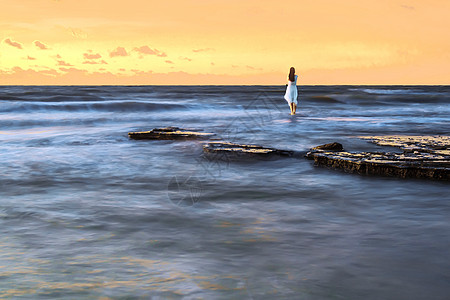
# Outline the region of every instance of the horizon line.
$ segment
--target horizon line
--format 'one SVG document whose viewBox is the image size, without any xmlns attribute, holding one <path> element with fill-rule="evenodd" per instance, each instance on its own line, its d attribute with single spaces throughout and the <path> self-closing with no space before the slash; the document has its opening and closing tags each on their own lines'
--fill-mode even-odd
<svg viewBox="0 0 450 300">
<path fill-rule="evenodd" d="M 50 84 L 52 85 L 44 84 L 1 84 L 0 82 L 0 87 L 15 86 L 47 86 L 51 87 L 55 86 L 119 86 L 173 86 L 284 86 L 287 84 Z M 450 86 L 450 82 L 449 84 L 307 84 L 297 85 L 297 87 L 316 86 Z"/>
</svg>

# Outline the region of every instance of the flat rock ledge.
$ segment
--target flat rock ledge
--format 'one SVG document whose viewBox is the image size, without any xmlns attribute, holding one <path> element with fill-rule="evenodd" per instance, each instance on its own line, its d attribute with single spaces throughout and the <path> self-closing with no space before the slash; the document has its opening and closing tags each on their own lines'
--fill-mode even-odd
<svg viewBox="0 0 450 300">
<path fill-rule="evenodd" d="M 240 157 L 244 158 L 251 157 L 271 157 L 278 156 L 291 157 L 295 155 L 295 151 L 283 150 L 272 148 L 265 147 L 258 145 L 254 145 L 238 144 L 227 142 L 211 142 L 203 145 L 203 149 L 204 153 L 215 158 L 229 158 L 231 157 L 236 158 Z"/>
<path fill-rule="evenodd" d="M 136 132 L 129 132 L 128 135 L 131 139 L 142 140 L 140 139 L 163 140 L 179 140 L 198 139 L 202 139 L 209 138 L 215 135 L 214 133 L 207 133 L 201 132 L 191 131 L 176 127 L 168 127 L 164 128 L 156 128 L 150 131 Z"/>
<path fill-rule="evenodd" d="M 337 151 L 342 151 L 344 150 L 342 144 L 335 142 L 331 143 L 318 146 L 315 147 L 310 150 L 320 150 Z"/>
<path fill-rule="evenodd" d="M 372 136 L 368 137 L 359 137 L 383 146 L 394 146 L 402 149 L 404 153 L 376 152 L 368 152 L 352 153 L 341 150 L 336 151 L 324 149 L 320 146 L 312 148 L 306 155 L 307 158 L 314 160 L 315 164 L 332 168 L 341 169 L 351 173 L 365 174 L 387 176 L 405 178 L 418 178 L 450 181 L 450 137 L 442 136 Z"/>
<path fill-rule="evenodd" d="M 400 136 L 391 135 L 387 136 L 359 136 L 359 138 L 364 139 L 381 146 L 388 146 L 397 147 L 401 149 L 406 153 L 428 153 L 437 155 L 450 156 L 450 136 Z"/>
</svg>

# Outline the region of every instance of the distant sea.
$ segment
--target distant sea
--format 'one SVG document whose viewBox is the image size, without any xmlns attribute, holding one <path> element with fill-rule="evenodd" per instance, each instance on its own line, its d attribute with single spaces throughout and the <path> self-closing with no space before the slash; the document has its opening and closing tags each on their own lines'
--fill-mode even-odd
<svg viewBox="0 0 450 300">
<path fill-rule="evenodd" d="M 446 182 L 356 175 L 314 166 L 312 162 L 301 158 L 270 160 L 208 160 L 202 155 L 202 141 L 138 141 L 128 139 L 127 132 L 173 126 L 216 133 L 215 139 L 302 151 L 324 143 L 341 142 L 348 151 L 387 150 L 357 138 L 366 135 L 450 135 L 450 86 L 299 86 L 299 114 L 290 117 L 283 86 L 0 86 L 0 298 L 27 299 L 440 299 L 448 299 L 450 292 L 450 185 Z"/>
</svg>

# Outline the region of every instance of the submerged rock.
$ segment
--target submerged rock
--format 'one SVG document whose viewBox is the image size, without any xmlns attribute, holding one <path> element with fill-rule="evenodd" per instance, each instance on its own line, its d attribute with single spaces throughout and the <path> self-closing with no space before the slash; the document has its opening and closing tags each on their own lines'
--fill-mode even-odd
<svg viewBox="0 0 450 300">
<path fill-rule="evenodd" d="M 295 152 L 287 150 L 283 150 L 255 145 L 238 144 L 227 142 L 211 142 L 204 145 L 203 149 L 206 154 L 213 155 L 217 158 L 242 157 L 263 157 L 284 156 L 289 157 L 294 156 Z"/>
<path fill-rule="evenodd" d="M 128 132 L 128 136 L 133 139 L 148 139 L 167 140 L 190 139 L 199 139 L 208 138 L 214 135 L 214 133 L 207 133 L 191 131 L 176 127 L 167 127 L 165 128 L 156 128 L 150 131 L 138 132 Z"/>
<path fill-rule="evenodd" d="M 343 151 L 343 147 L 342 144 L 336 142 L 332 142 L 334 143 L 331 143 L 314 147 L 312 150 L 320 150 L 337 151 Z"/>
<path fill-rule="evenodd" d="M 349 153 L 351 152 L 325 150 L 318 147 L 312 148 L 312 151 L 308 152 L 306 157 L 314 160 L 317 165 L 341 169 L 353 173 L 391 176 L 403 178 L 423 178 L 441 180 L 450 180 L 450 137 L 432 136 L 370 136 L 372 137 L 360 137 L 369 140 L 379 145 L 388 146 L 394 146 L 403 149 L 405 153 L 371 152 Z"/>
</svg>

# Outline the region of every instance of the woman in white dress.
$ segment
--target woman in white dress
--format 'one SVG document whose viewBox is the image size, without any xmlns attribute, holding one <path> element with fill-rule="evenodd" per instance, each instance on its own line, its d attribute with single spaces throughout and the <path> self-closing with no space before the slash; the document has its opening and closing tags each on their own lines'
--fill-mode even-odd
<svg viewBox="0 0 450 300">
<path fill-rule="evenodd" d="M 297 80 L 298 76 L 296 75 L 295 74 L 295 68 L 291 66 L 290 71 L 288 77 L 288 82 L 285 95 L 284 97 L 285 99 L 288 103 L 290 107 L 291 113 L 291 115 L 295 115 L 298 102 L 297 101 L 298 94 L 297 87 Z"/>
</svg>

